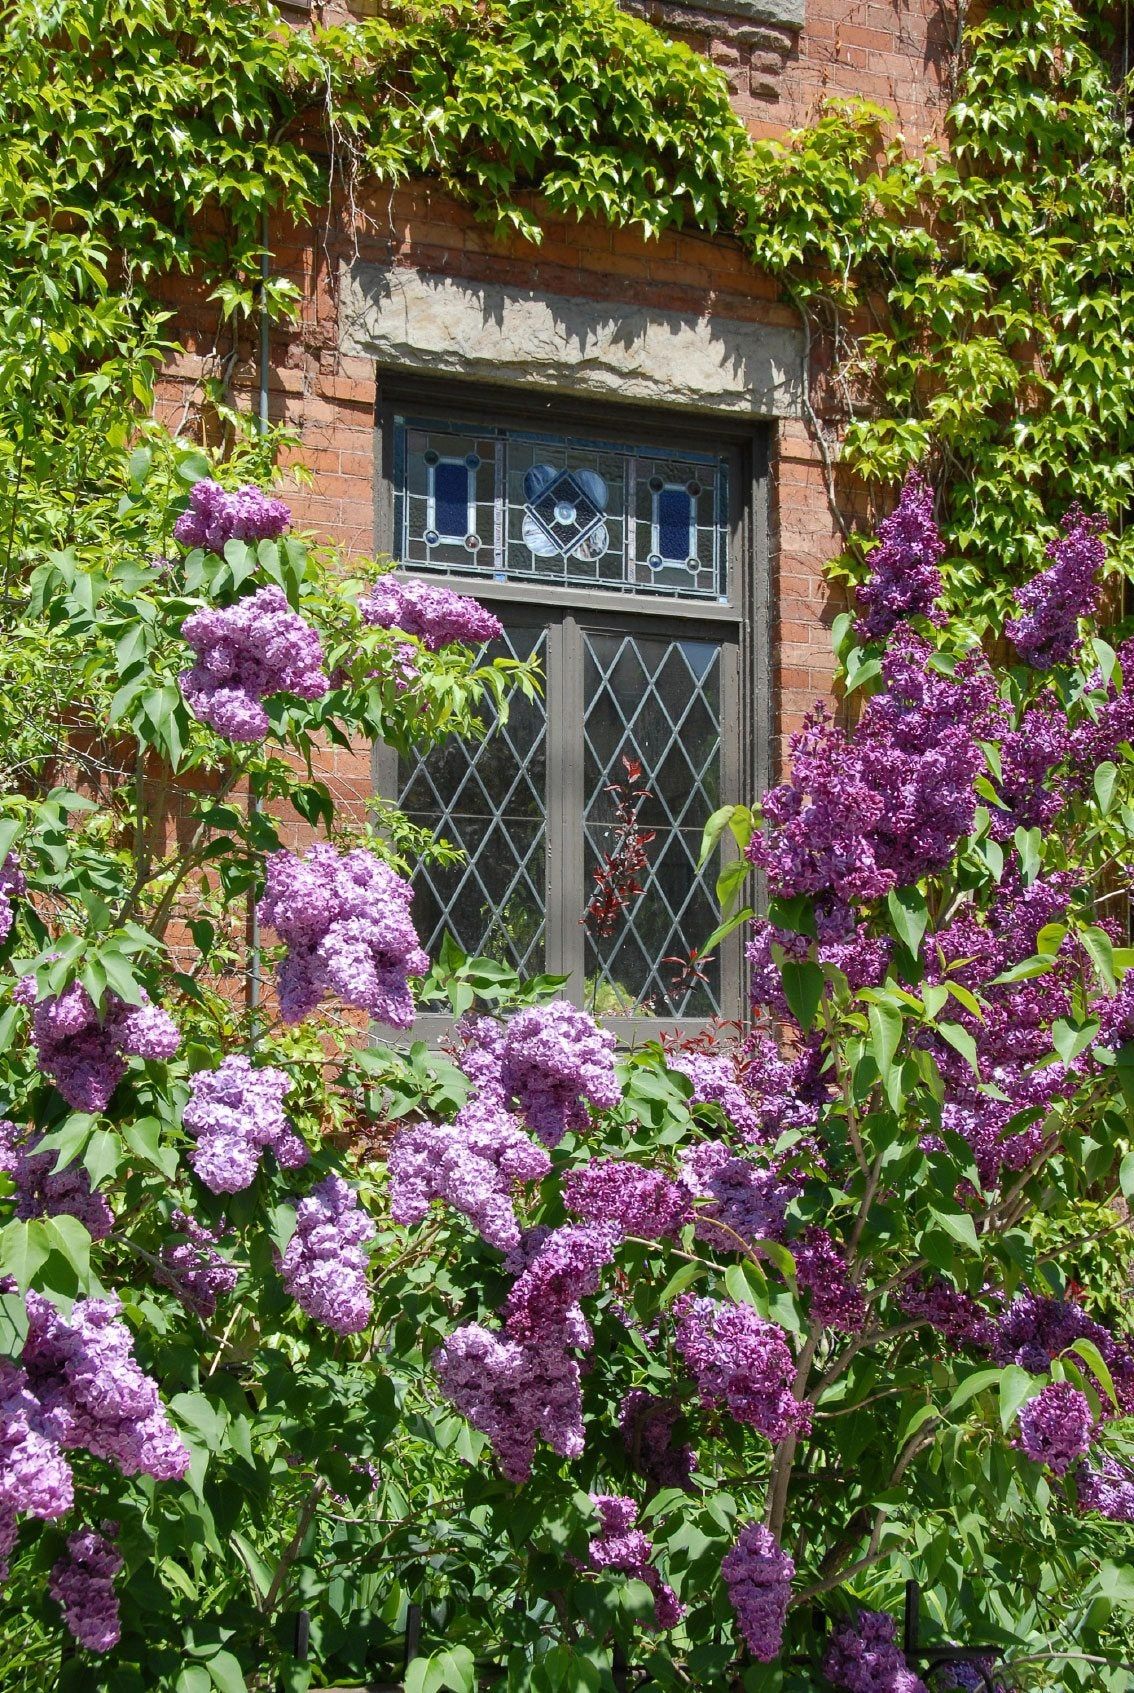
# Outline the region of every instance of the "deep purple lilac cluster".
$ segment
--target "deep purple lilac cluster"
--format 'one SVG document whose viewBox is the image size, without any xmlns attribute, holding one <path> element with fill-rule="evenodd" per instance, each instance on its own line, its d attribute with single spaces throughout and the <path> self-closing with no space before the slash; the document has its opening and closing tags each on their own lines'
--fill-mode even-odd
<svg viewBox="0 0 1134 1693">
<path fill-rule="evenodd" d="M 1101 589 L 1098 578 L 1107 553 L 1100 537 L 1106 528 L 1103 518 L 1086 515 L 1077 504 L 1069 509 L 1062 522 L 1063 536 L 1049 543 L 1045 550 L 1052 564 L 1017 591 L 1015 598 L 1021 615 L 1005 624 L 1005 632 L 1026 665 L 1045 670 L 1072 659 L 1079 646 L 1079 619 L 1097 611 Z"/>
<path fill-rule="evenodd" d="M 1019 1444 L 1030 1459 L 1045 1465 L 1058 1475 L 1063 1475 L 1074 1462 L 1088 1451 L 1095 1421 L 1086 1395 L 1067 1382 L 1052 1382 L 1024 1404 L 1019 1413 Z"/>
<path fill-rule="evenodd" d="M 606 1222 L 568 1225 L 549 1232 L 510 1289 L 504 1308 L 507 1331 L 514 1340 L 529 1343 L 555 1339 L 571 1320 L 582 1321 L 577 1301 L 598 1292 L 602 1272 L 613 1260 L 615 1249 L 623 1235 L 619 1226 Z"/>
<path fill-rule="evenodd" d="M 174 1288 L 186 1304 L 202 1318 L 210 1318 L 215 1311 L 218 1299 L 232 1291 L 238 1279 L 238 1270 L 216 1247 L 221 1236 L 178 1208 L 171 1214 L 171 1226 L 182 1239 L 164 1243 L 160 1256 Z"/>
<path fill-rule="evenodd" d="M 1090 679 L 1086 706 L 1072 730 L 1070 752 L 1072 765 L 1079 781 L 1089 782 L 1100 763 L 1115 760 L 1123 743 L 1134 743 L 1134 641 L 1126 641 L 1118 650 L 1120 679 L 1104 679 L 1101 672 L 1095 672 Z"/>
<path fill-rule="evenodd" d="M 50 1079 L 73 1110 L 92 1113 L 104 1111 L 126 1070 L 128 1056 L 160 1061 L 172 1057 L 180 1043 L 178 1029 L 166 1012 L 146 999 L 139 1006 L 128 1006 L 114 993 L 108 993 L 101 1023 L 87 990 L 77 981 L 57 995 L 36 1002 L 35 977 L 25 976 L 12 994 L 16 1001 L 33 1008 L 31 1039 L 36 1049 L 39 1069 Z"/>
<path fill-rule="evenodd" d="M 116 1645 L 120 1637 L 120 1614 L 113 1581 L 123 1567 L 123 1556 L 111 1542 L 118 1529 L 116 1524 L 103 1522 L 101 1533 L 91 1529 L 79 1530 L 67 1539 L 67 1555 L 53 1564 L 48 1583 L 49 1592 L 62 1608 L 65 1625 L 79 1644 L 94 1652 L 104 1652 Z"/>
<path fill-rule="evenodd" d="M 638 1388 L 628 1393 L 621 1402 L 619 1418 L 624 1444 L 632 1470 L 658 1488 L 685 1488 L 696 1465 L 696 1454 L 688 1444 L 674 1445 L 674 1430 L 683 1410 L 676 1400 L 658 1397 Z"/>
<path fill-rule="evenodd" d="M 1081 1511 L 1094 1511 L 1113 1521 L 1134 1523 L 1134 1472 L 1108 1455 L 1103 1455 L 1100 1461 L 1101 1467 L 1086 1463 L 1077 1467 L 1075 1474 L 1078 1502 Z"/>
<path fill-rule="evenodd" d="M 411 1026 L 415 1010 L 407 978 L 426 974 L 430 962 L 419 944 L 410 914 L 413 889 L 386 864 L 364 848 L 341 853 L 328 843 L 315 843 L 303 857 L 281 850 L 268 859 L 265 891 L 259 906 L 260 923 L 275 930 L 288 949 L 276 979 L 282 1020 L 294 1024 L 313 1011 L 327 992 L 394 1028 Z"/>
<path fill-rule="evenodd" d="M 826 1054 L 821 1041 L 811 1038 L 791 1060 L 784 1057 L 775 1042 L 765 1034 L 753 1031 L 746 1043 L 747 1058 L 744 1068 L 744 1085 L 754 1101 L 758 1124 L 757 1140 L 773 1143 L 785 1131 L 809 1129 L 816 1125 L 820 1108 L 830 1092 L 821 1076 Z"/>
<path fill-rule="evenodd" d="M 584 1448 L 580 1367 L 560 1335 L 526 1344 L 492 1333 L 475 1322 L 458 1328 L 432 1357 L 441 1390 L 457 1411 L 488 1437 L 506 1479 L 519 1484 L 530 1478 L 537 1442 L 541 1439 L 563 1458 L 579 1458 Z"/>
<path fill-rule="evenodd" d="M 515 1182 L 540 1180 L 552 1166 L 545 1148 L 533 1142 L 517 1118 L 492 1101 L 474 1095 L 451 1123 L 414 1122 L 398 1129 L 387 1159 L 393 1220 L 406 1226 L 424 1221 L 433 1201 L 442 1201 L 467 1217 L 486 1242 L 507 1252 L 520 1243 L 520 1229 L 512 1198 Z"/>
<path fill-rule="evenodd" d="M 995 838 L 1008 842 L 1019 827 L 1049 829 L 1069 798 L 1069 784 L 1056 773 L 1071 758 L 1073 737 L 1065 708 L 1055 695 L 1048 695 L 1024 708 L 1018 727 L 1003 728 L 998 737 L 1001 778 L 995 787 L 1004 808 L 990 807 L 991 830 Z"/>
<path fill-rule="evenodd" d="M 283 1256 L 281 1274 L 285 1288 L 305 1313 L 340 1334 L 354 1334 L 365 1328 L 370 1319 L 372 1300 L 367 1280 L 368 1248 L 375 1235 L 373 1224 L 358 1203 L 356 1191 L 338 1175 L 325 1177 L 298 1205 L 295 1230 Z"/>
<path fill-rule="evenodd" d="M 189 505 L 174 524 L 174 538 L 186 547 L 207 549 L 221 555 L 228 540 L 251 542 L 278 538 L 290 525 L 291 513 L 287 505 L 252 485 L 244 485 L 234 492 L 227 491 L 214 481 L 206 479 L 196 482 L 191 492 Z"/>
<path fill-rule="evenodd" d="M 997 1320 L 992 1349 L 993 1361 L 1002 1367 L 1012 1362 L 1034 1373 L 1045 1372 L 1054 1359 L 1082 1338 L 1094 1343 L 1108 1368 L 1124 1415 L 1134 1413 L 1134 1351 L 1115 1340 L 1104 1326 L 1091 1318 L 1071 1300 L 1061 1301 L 1027 1292 L 1018 1295 Z"/>
<path fill-rule="evenodd" d="M 692 1086 L 692 1103 L 718 1106 L 733 1130 L 744 1140 L 755 1141 L 768 1138 L 759 1112 L 748 1090 L 739 1077 L 735 1063 L 729 1055 L 686 1050 L 667 1055 L 667 1067 L 685 1076 Z"/>
<path fill-rule="evenodd" d="M 601 1532 L 589 1542 L 588 1554 L 591 1568 L 618 1571 L 640 1580 L 651 1589 L 654 1599 L 654 1628 L 660 1631 L 671 1629 L 683 1617 L 684 1609 L 672 1588 L 664 1582 L 650 1562 L 654 1549 L 649 1537 L 635 1527 L 637 1508 L 633 1500 L 619 1495 L 591 1494 L 591 1500 L 600 1517 Z"/>
<path fill-rule="evenodd" d="M 869 556 L 869 579 L 858 587 L 855 594 L 865 613 L 855 627 L 861 638 L 884 641 L 900 622 L 919 615 L 939 625 L 945 620 L 936 602 L 943 588 L 938 566 L 945 550 L 933 513 L 933 487 L 916 469 L 907 475 L 897 507 L 878 527 L 879 544 Z"/>
<path fill-rule="evenodd" d="M 272 583 L 226 607 L 205 607 L 191 614 L 182 625 L 181 635 L 197 655 L 195 664 L 179 676 L 183 696 L 194 715 L 228 741 L 240 743 L 263 740 L 271 728 L 263 700 L 284 692 L 308 701 L 320 699 L 329 691 L 330 683 L 323 666 L 323 652 L 318 633 L 292 610 L 282 589 Z"/>
<path fill-rule="evenodd" d="M 735 1544 L 722 1560 L 721 1569 L 740 1631 L 753 1657 L 759 1662 L 771 1663 L 779 1656 L 795 1570 L 794 1560 L 781 1549 L 770 1531 L 761 1524 L 749 1523 L 742 1528 Z"/>
<path fill-rule="evenodd" d="M 293 1085 L 287 1073 L 270 1066 L 255 1067 L 244 1055 L 227 1055 L 215 1071 L 197 1071 L 190 1079 L 190 1096 L 183 1112 L 183 1126 L 196 1138 L 189 1159 L 200 1180 L 214 1193 L 233 1193 L 247 1188 L 256 1176 L 264 1149 L 270 1149 L 282 1169 L 294 1169 L 305 1165 L 310 1153 L 284 1114 L 282 1101 Z"/>
<path fill-rule="evenodd" d="M 972 1296 L 938 1281 L 923 1287 L 908 1287 L 900 1291 L 898 1302 L 908 1317 L 932 1326 L 955 1348 L 971 1347 L 979 1351 L 991 1351 L 996 1335 L 996 1324 Z"/>
<path fill-rule="evenodd" d="M 844 1621 L 835 1629 L 823 1661 L 823 1674 L 837 1687 L 852 1693 L 927 1693 L 924 1682 L 907 1667 L 904 1655 L 896 1641 L 896 1624 L 889 1614 L 860 1610 L 856 1622 Z"/>
<path fill-rule="evenodd" d="M 783 1238 L 787 1206 L 798 1191 L 797 1185 L 781 1177 L 774 1169 L 759 1165 L 721 1141 L 705 1141 L 682 1149 L 679 1154 L 680 1180 L 696 1203 L 696 1237 L 722 1250 L 734 1252 L 754 1240 Z"/>
<path fill-rule="evenodd" d="M 27 892 L 27 883 L 16 854 L 9 852 L 0 865 L 0 945 L 8 938 L 14 920 L 13 901 Z"/>
<path fill-rule="evenodd" d="M 845 1258 L 827 1231 L 819 1227 L 812 1227 L 791 1244 L 798 1284 L 809 1296 L 810 1315 L 814 1322 L 850 1333 L 858 1332 L 865 1320 L 866 1308 L 861 1291 L 850 1279 Z"/>
<path fill-rule="evenodd" d="M 694 1375 L 703 1405 L 724 1405 L 736 1420 L 750 1425 L 775 1443 L 789 1434 L 806 1434 L 811 1422 L 811 1405 L 796 1399 L 792 1390 L 796 1367 L 783 1329 L 763 1318 L 750 1306 L 685 1295 L 675 1305 L 677 1349 Z"/>
<path fill-rule="evenodd" d="M 55 1171 L 56 1153 L 37 1150 L 43 1137 L 6 1119 L 0 1119 L 0 1169 L 12 1179 L 15 1187 L 15 1216 L 21 1219 L 67 1215 L 77 1218 L 87 1229 L 93 1240 L 103 1240 L 113 1227 L 113 1213 L 105 1196 L 92 1190 L 89 1174 L 81 1164 L 74 1163 L 59 1171 Z"/>
<path fill-rule="evenodd" d="M 503 631 L 500 621 L 475 599 L 459 595 L 442 585 L 417 579 L 404 579 L 387 576 L 378 582 L 359 602 L 359 611 L 364 621 L 374 627 L 399 630 L 420 640 L 428 650 L 434 652 L 451 643 L 479 646 L 500 637 Z"/>
<path fill-rule="evenodd" d="M 612 1223 L 625 1235 L 653 1241 L 675 1237 L 694 1214 L 688 1192 L 662 1173 L 624 1160 L 592 1160 L 568 1173 L 563 1183 L 563 1201 L 567 1210 L 593 1224 Z"/>
<path fill-rule="evenodd" d="M 22 1357 L 29 1387 L 50 1419 L 60 1445 L 66 1450 L 83 1449 L 116 1465 L 124 1475 L 146 1474 L 160 1480 L 181 1479 L 188 1469 L 190 1454 L 170 1423 L 156 1386 L 134 1360 L 131 1333 L 118 1318 L 119 1302 L 115 1299 L 78 1299 L 66 1319 L 47 1298 L 31 1291 L 26 1297 L 29 1326 Z"/>
<path fill-rule="evenodd" d="M 750 967 L 750 992 L 754 1008 L 767 1010 L 775 1019 L 790 1021 L 792 1014 L 785 995 L 775 949 L 779 948 L 787 959 L 802 960 L 810 956 L 807 937 L 776 926 L 764 919 L 753 920 L 746 952 Z M 821 964 L 832 964 L 843 972 L 852 991 L 879 984 L 885 976 L 893 944 L 885 937 L 870 936 L 862 924 L 846 929 L 846 909 L 830 906 L 824 928 L 835 927 L 836 938 L 818 939 L 814 954 Z M 792 1086 L 797 1086 L 805 1069 L 813 1074 L 814 1060 L 810 1057 L 805 1066 L 799 1059 L 791 1065 Z M 799 1104 L 817 1103 L 823 1092 L 812 1089 L 798 1092 Z"/>
</svg>

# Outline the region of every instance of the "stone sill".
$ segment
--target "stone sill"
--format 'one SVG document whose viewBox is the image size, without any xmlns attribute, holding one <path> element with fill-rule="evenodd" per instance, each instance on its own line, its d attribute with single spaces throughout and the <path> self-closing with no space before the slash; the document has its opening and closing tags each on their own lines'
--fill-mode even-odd
<svg viewBox="0 0 1134 1693">
<path fill-rule="evenodd" d="M 663 10 L 680 10 L 687 14 L 691 12 L 721 15 L 736 22 L 769 23 L 797 31 L 802 30 L 805 20 L 805 0 L 683 0 L 679 5 L 664 4 Z"/>
</svg>

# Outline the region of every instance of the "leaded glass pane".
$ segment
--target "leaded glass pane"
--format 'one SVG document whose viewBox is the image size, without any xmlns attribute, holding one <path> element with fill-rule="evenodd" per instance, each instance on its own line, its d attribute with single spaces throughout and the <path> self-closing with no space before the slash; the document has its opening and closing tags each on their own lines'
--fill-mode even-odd
<svg viewBox="0 0 1134 1693">
<path fill-rule="evenodd" d="M 465 859 L 451 866 L 421 865 L 414 879 L 414 918 L 425 949 L 434 956 L 446 929 L 466 954 L 492 957 L 530 975 L 542 969 L 545 922 L 546 723 L 543 699 L 530 701 L 517 691 L 510 696 L 508 719 L 495 724 L 480 743 L 453 738 L 426 752 L 399 761 L 399 804 L 412 821 L 463 851 Z M 545 631 L 514 627 L 486 650 L 487 657 L 508 656 L 545 663 Z"/>
<path fill-rule="evenodd" d="M 615 795 L 608 788 L 626 781 L 624 758 L 643 767 L 640 783 L 650 794 L 636 813 L 641 831 L 656 831 L 646 850 L 649 861 L 641 895 L 631 900 L 610 937 L 586 935 L 587 1002 L 603 1013 L 666 1016 L 709 1016 L 721 1010 L 720 968 L 716 959 L 702 970 L 693 955 L 717 924 L 712 872 L 698 873 L 696 866 L 704 824 L 720 803 L 721 647 L 714 641 L 585 631 L 584 699 L 585 863 L 588 889 L 597 867 L 616 843 Z"/>
<path fill-rule="evenodd" d="M 522 430 L 475 430 L 439 421 L 395 418 L 395 545 L 401 562 L 429 570 L 643 593 L 723 599 L 727 596 L 727 475 L 724 455 L 692 452 L 674 455 L 640 443 L 618 443 Z"/>
</svg>

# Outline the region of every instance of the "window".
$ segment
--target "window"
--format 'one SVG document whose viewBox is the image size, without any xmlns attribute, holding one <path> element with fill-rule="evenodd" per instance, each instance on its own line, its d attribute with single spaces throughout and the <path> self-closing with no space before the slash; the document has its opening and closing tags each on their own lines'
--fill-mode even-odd
<svg viewBox="0 0 1134 1693">
<path fill-rule="evenodd" d="M 423 867 L 416 880 L 415 917 L 424 945 L 434 953 L 446 928 L 465 952 L 495 956 L 525 972 L 568 974 L 570 996 L 637 1031 L 739 1015 L 743 1003 L 742 940 L 734 935 L 707 964 L 696 953 L 716 923 L 715 864 L 696 870 L 704 822 L 716 807 L 753 791 L 767 743 L 767 688 L 755 631 L 761 626 L 766 440 L 764 428 L 749 421 L 592 409 L 555 395 L 535 399 L 427 382 L 395 387 L 383 380 L 379 413 L 378 545 L 410 572 L 436 575 L 491 604 L 506 632 L 493 650 L 538 660 L 545 682 L 540 701 L 514 700 L 508 717 L 475 746 L 454 742 L 407 761 L 381 748 L 377 779 L 411 817 L 464 850 L 460 865 Z M 642 792 L 635 823 L 647 840 L 642 888 L 606 936 L 581 922 L 600 865 L 615 843 L 619 790 Z"/>
</svg>

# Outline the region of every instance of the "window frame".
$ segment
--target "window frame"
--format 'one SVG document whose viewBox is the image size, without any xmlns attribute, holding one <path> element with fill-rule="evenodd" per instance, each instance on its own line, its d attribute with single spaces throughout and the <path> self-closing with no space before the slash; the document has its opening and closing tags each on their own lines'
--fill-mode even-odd
<svg viewBox="0 0 1134 1693">
<path fill-rule="evenodd" d="M 394 420 L 404 415 L 444 418 L 454 423 L 643 441 L 665 447 L 729 452 L 728 597 L 717 599 L 496 580 L 492 577 L 396 566 L 408 576 L 437 580 L 471 595 L 510 619 L 547 628 L 546 688 L 547 756 L 545 842 L 546 869 L 545 970 L 573 976 L 565 991 L 582 1004 L 584 940 L 580 918 L 587 896 L 582 835 L 584 798 L 583 737 L 583 630 L 676 635 L 721 642 L 721 799 L 739 801 L 764 791 L 771 779 L 773 713 L 770 608 L 770 484 L 771 420 L 745 414 L 634 406 L 541 389 L 500 387 L 454 376 L 435 378 L 379 366 L 375 424 L 374 527 L 376 552 L 395 557 Z M 723 1019 L 743 1017 L 748 999 L 742 933 L 736 930 L 721 946 L 721 1012 Z M 711 1027 L 713 1017 L 603 1017 L 627 1044 Z M 373 756 L 374 791 L 393 798 L 398 788 L 398 753 L 379 742 Z M 414 1036 L 434 1041 L 452 1027 L 448 1014 L 422 1012 Z M 733 723 L 748 726 L 749 734 L 729 735 Z M 733 855 L 730 837 L 722 850 Z"/>
</svg>

